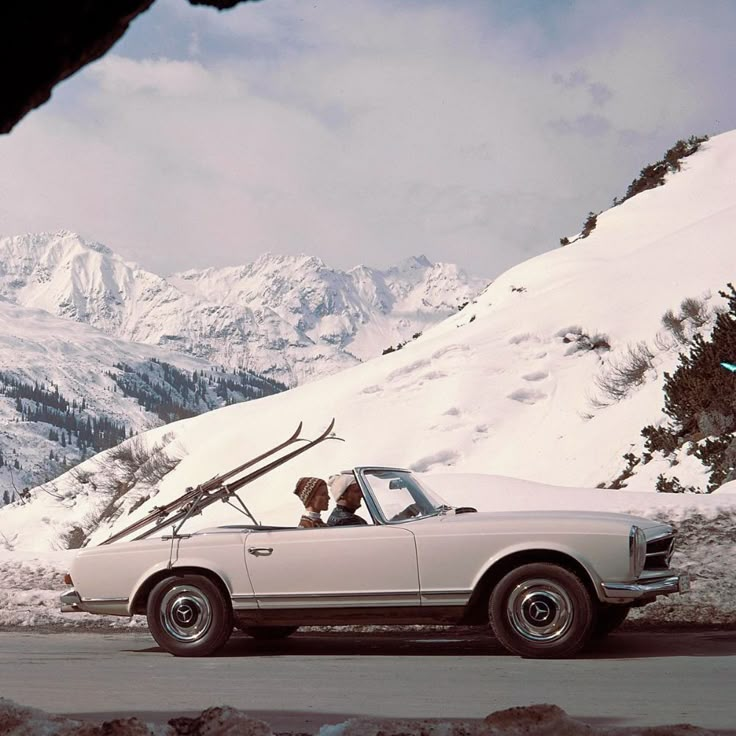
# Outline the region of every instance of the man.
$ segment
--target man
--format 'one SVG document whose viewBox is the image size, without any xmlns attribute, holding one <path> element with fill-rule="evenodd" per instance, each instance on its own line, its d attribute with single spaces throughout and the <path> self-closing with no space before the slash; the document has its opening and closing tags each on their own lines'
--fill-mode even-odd
<svg viewBox="0 0 736 736">
<path fill-rule="evenodd" d="M 305 509 L 305 513 L 301 516 L 298 526 L 305 528 L 311 528 L 324 527 L 325 523 L 321 517 L 321 511 L 327 510 L 329 501 L 327 485 L 324 480 L 314 477 L 302 477 L 297 482 L 294 492 L 300 499 L 304 505 Z"/>
<path fill-rule="evenodd" d="M 342 473 L 330 477 L 328 484 L 330 494 L 336 502 L 336 506 L 327 521 L 327 526 L 356 525 L 366 525 L 367 521 L 354 513 L 360 507 L 363 494 L 353 474 L 349 473 Z"/>
</svg>

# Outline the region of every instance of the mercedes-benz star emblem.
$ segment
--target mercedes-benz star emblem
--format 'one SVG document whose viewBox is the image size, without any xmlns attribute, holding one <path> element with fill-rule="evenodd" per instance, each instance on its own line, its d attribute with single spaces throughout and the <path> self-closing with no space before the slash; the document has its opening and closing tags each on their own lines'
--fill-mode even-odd
<svg viewBox="0 0 736 736">
<path fill-rule="evenodd" d="M 531 619 L 538 622 L 547 618 L 550 612 L 549 607 L 545 602 L 535 601 L 531 605 L 529 611 Z"/>
</svg>

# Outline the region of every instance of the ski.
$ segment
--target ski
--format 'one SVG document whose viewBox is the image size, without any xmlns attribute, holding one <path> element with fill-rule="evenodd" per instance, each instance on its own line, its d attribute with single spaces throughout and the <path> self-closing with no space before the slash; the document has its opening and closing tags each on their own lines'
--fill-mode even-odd
<svg viewBox="0 0 736 736">
<path fill-rule="evenodd" d="M 300 420 L 299 425 L 291 437 L 283 442 L 258 456 L 246 462 L 234 469 L 224 474 L 218 475 L 200 486 L 202 490 L 208 491 L 221 485 L 227 480 L 266 458 L 272 455 L 299 440 L 300 435 L 303 424 Z"/>
<path fill-rule="evenodd" d="M 164 519 L 175 510 L 197 498 L 203 491 L 208 492 L 221 486 L 225 481 L 242 472 L 257 463 L 299 441 L 303 424 L 301 420 L 294 433 L 286 440 L 224 474 L 217 475 L 201 484 L 188 490 L 182 495 L 162 506 L 156 506 L 150 511 L 148 516 L 142 518 L 100 543 L 100 547 L 112 543 L 123 537 L 133 533 L 159 519 Z"/>
<path fill-rule="evenodd" d="M 261 477 L 272 470 L 308 450 L 327 439 L 329 439 L 335 423 L 334 417 L 327 428 L 316 438 L 312 440 L 307 440 L 305 444 L 281 457 L 229 484 L 220 486 L 209 491 L 200 489 L 196 498 L 193 498 L 188 508 L 182 509 L 169 518 L 161 521 L 134 539 L 138 540 L 145 538 L 165 527 L 181 522 L 174 532 L 174 537 L 182 524 L 190 517 L 200 513 L 206 507 L 219 500 L 225 502 L 241 488 L 247 484 Z M 244 503 L 239 499 L 241 504 L 247 509 Z M 248 516 L 253 518 L 249 511 Z"/>
<path fill-rule="evenodd" d="M 304 446 L 300 447 L 281 457 L 274 460 L 270 463 L 246 476 L 226 486 L 225 489 L 231 494 L 235 492 L 245 485 L 261 477 L 275 468 L 308 450 L 327 439 L 329 439 L 335 423 L 335 419 L 333 418 L 327 428 L 316 438 L 307 442 Z"/>
</svg>

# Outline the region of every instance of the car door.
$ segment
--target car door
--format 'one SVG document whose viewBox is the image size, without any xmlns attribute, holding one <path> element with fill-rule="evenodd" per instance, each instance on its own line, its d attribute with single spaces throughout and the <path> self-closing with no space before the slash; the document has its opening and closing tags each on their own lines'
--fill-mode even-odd
<svg viewBox="0 0 736 736">
<path fill-rule="evenodd" d="M 246 539 L 244 551 L 247 569 L 260 609 L 397 606 L 414 606 L 419 604 L 419 587 L 416 549 L 412 532 L 398 526 L 381 526 L 367 525 L 330 527 L 311 529 L 299 528 L 251 532 Z"/>
</svg>

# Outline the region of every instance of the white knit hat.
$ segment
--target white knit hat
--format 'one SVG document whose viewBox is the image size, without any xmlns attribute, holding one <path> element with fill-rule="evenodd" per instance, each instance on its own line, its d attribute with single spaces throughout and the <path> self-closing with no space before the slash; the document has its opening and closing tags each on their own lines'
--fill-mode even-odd
<svg viewBox="0 0 736 736">
<path fill-rule="evenodd" d="M 357 484 L 356 478 L 352 472 L 344 472 L 342 473 L 330 476 L 328 480 L 328 490 L 334 501 L 337 502 L 342 496 L 350 485 Z"/>
</svg>

